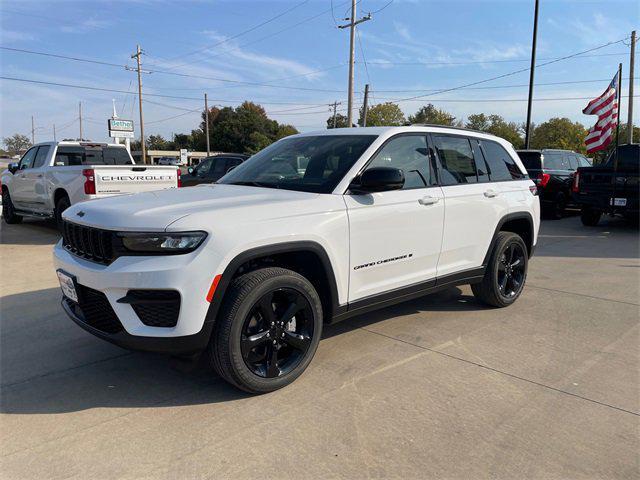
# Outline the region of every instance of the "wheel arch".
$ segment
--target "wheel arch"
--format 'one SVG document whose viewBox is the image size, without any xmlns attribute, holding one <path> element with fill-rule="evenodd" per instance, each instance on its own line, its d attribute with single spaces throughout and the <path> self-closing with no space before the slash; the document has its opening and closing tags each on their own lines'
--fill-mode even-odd
<svg viewBox="0 0 640 480">
<path fill-rule="evenodd" d="M 54 208 L 61 197 L 65 196 L 70 199 L 70 197 L 67 191 L 62 187 L 59 187 L 55 189 L 52 199 L 53 197 L 53 206 Z"/>
<path fill-rule="evenodd" d="M 483 262 L 483 266 L 487 265 L 497 239 L 498 233 L 502 231 L 507 231 L 515 233 L 521 236 L 527 248 L 527 252 L 529 257 L 533 256 L 534 248 L 533 242 L 534 238 L 534 224 L 532 215 L 528 212 L 518 212 L 508 214 L 501 218 L 497 225 Z"/>
<path fill-rule="evenodd" d="M 239 275 L 266 266 L 281 266 L 305 275 L 318 291 L 323 305 L 325 320 L 329 320 L 340 311 L 337 283 L 333 267 L 328 254 L 322 245 L 313 241 L 296 241 L 275 244 L 248 249 L 237 255 L 226 266 L 214 294 L 205 318 L 205 324 L 214 322 L 229 286 L 234 278 Z"/>
</svg>

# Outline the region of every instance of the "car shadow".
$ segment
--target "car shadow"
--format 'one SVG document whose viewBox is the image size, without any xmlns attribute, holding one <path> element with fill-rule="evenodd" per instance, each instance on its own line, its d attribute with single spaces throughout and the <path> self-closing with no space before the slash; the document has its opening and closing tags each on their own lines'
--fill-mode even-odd
<svg viewBox="0 0 640 480">
<path fill-rule="evenodd" d="M 18 224 L 8 225 L 3 220 L 0 229 L 0 245 L 53 245 L 58 241 L 61 236 L 54 221 L 52 220 L 29 219 L 25 218 L 22 223 Z"/>
<path fill-rule="evenodd" d="M 233 401 L 251 396 L 225 382 L 211 371 L 205 355 L 191 365 L 163 355 L 127 351 L 96 338 L 85 332 L 64 316 L 59 306 L 60 292 L 56 288 L 5 296 L 0 305 L 2 333 L 0 339 L 0 413 L 16 415 L 65 413 L 97 408 L 136 408 L 191 405 Z M 332 325 L 325 325 L 323 337 L 325 339 L 398 316 L 427 311 L 475 310 L 484 308 L 456 287 L 442 292 L 363 315 Z"/>
</svg>

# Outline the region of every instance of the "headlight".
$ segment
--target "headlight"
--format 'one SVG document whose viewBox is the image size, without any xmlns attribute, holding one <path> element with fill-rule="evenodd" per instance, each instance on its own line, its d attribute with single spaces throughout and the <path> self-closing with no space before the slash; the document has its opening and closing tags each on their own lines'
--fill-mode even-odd
<svg viewBox="0 0 640 480">
<path fill-rule="evenodd" d="M 137 233 L 121 232 L 116 235 L 120 238 L 125 249 L 131 252 L 168 254 L 187 253 L 194 251 L 204 240 L 207 236 L 206 232 L 198 231 L 193 232 L 181 232 Z"/>
</svg>

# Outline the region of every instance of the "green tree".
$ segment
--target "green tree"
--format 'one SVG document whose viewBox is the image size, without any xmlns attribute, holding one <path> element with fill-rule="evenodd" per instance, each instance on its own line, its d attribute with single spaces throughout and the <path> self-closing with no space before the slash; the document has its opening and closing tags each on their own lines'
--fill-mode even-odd
<svg viewBox="0 0 640 480">
<path fill-rule="evenodd" d="M 470 115 L 464 127 L 476 130 L 489 133 L 503 138 L 509 141 L 517 149 L 523 147 L 523 139 L 521 135 L 521 127 L 515 122 L 508 122 L 501 116 L 496 114 L 486 115 L 482 113 Z"/>
<path fill-rule="evenodd" d="M 279 124 L 276 134 L 276 140 L 278 140 L 282 138 L 299 133 L 297 129 L 291 125 L 289 125 L 281 124 L 280 126 Z"/>
<path fill-rule="evenodd" d="M 336 116 L 335 128 L 343 128 L 348 127 L 347 116 L 337 113 Z M 332 129 L 334 124 L 334 119 L 332 114 L 327 120 L 327 127 L 328 129 Z"/>
<path fill-rule="evenodd" d="M 168 150 L 168 142 L 160 135 L 150 135 L 147 139 L 146 147 L 150 150 Z"/>
<path fill-rule="evenodd" d="M 422 123 L 427 124 L 445 125 L 452 126 L 461 126 L 462 121 L 456 120 L 455 116 L 443 110 L 436 108 L 433 104 L 429 104 L 422 107 L 414 114 L 408 117 L 409 123 L 414 124 Z"/>
<path fill-rule="evenodd" d="M 567 118 L 556 118 L 551 119 L 536 126 L 533 130 L 531 137 L 531 148 L 537 149 L 548 148 L 552 148 L 565 149 L 585 153 L 586 149 L 584 142 L 587 133 L 587 129 L 580 122 L 573 122 Z"/>
<path fill-rule="evenodd" d="M 3 143 L 11 154 L 14 155 L 32 146 L 31 142 L 27 136 L 17 133 L 11 136 L 3 138 Z"/>
<path fill-rule="evenodd" d="M 407 122 L 406 121 L 403 113 L 398 105 L 392 102 L 386 102 L 369 107 L 367 114 L 367 126 L 400 126 Z M 361 107 L 360 112 L 359 124 L 362 125 L 363 121 L 363 115 L 364 111 Z"/>
</svg>

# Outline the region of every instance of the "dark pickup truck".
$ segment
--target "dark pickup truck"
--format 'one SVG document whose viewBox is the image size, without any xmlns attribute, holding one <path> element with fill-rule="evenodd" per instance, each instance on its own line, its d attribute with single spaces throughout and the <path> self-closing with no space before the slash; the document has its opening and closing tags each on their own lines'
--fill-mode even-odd
<svg viewBox="0 0 640 480">
<path fill-rule="evenodd" d="M 627 144 L 618 147 L 617 162 L 615 152 L 611 153 L 606 162 L 600 165 L 591 167 L 580 167 L 573 178 L 572 193 L 574 201 L 581 206 L 581 219 L 583 224 L 589 226 L 596 226 L 603 214 L 620 215 L 634 222 L 638 222 L 639 206 L 639 187 L 640 151 L 640 144 Z"/>
</svg>

